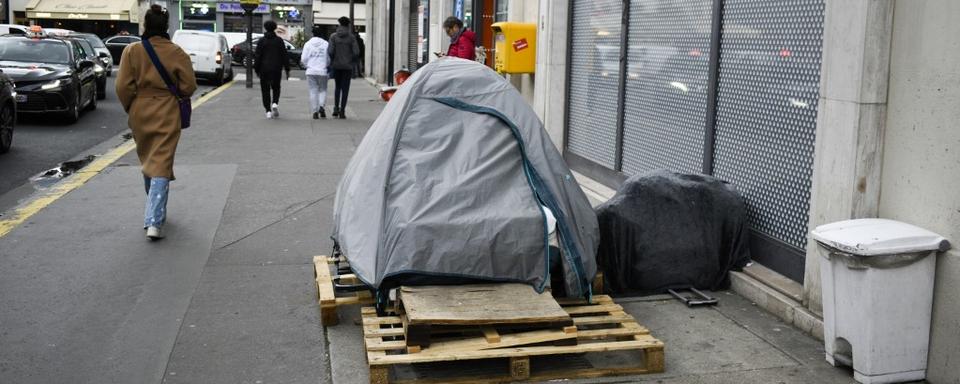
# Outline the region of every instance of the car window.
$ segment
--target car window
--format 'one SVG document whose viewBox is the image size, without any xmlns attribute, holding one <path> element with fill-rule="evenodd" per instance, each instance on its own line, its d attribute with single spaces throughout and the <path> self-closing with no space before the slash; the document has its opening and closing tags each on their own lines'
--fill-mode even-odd
<svg viewBox="0 0 960 384">
<path fill-rule="evenodd" d="M 85 58 L 91 56 L 95 56 L 94 50 L 92 46 L 84 40 L 73 40 L 78 47 L 81 52 L 81 56 Z"/>
<path fill-rule="evenodd" d="M 93 35 L 77 35 L 82 38 L 87 42 L 94 48 L 105 48 L 104 44 L 97 36 Z"/>
<path fill-rule="evenodd" d="M 16 28 L 10 28 L 8 31 L 9 34 L 16 35 L 25 35 L 26 33 L 24 30 Z"/>
<path fill-rule="evenodd" d="M 70 47 L 65 43 L 61 41 L 51 40 L 31 40 L 20 38 L 6 38 L 0 40 L 0 60 L 5 61 L 11 61 L 39 63 L 70 64 Z"/>
<path fill-rule="evenodd" d="M 72 44 L 74 52 L 73 57 L 75 58 L 72 60 L 81 60 L 86 58 L 86 55 L 82 49 L 79 43 L 75 42 Z"/>
</svg>

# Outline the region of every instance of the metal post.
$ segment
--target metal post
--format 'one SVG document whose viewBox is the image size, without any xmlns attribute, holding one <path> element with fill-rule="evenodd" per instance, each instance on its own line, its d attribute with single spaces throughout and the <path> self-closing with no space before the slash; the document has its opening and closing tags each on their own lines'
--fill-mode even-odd
<svg viewBox="0 0 960 384">
<path fill-rule="evenodd" d="M 350 0 L 349 3 L 349 12 L 350 26 L 351 30 L 355 26 L 354 17 L 355 13 L 354 12 L 355 0 Z"/>
<path fill-rule="evenodd" d="M 395 20 L 396 0 L 390 0 L 388 14 L 389 23 L 388 43 L 387 66 L 388 70 L 387 77 L 387 83 L 390 85 L 394 85 L 394 79 L 393 81 L 394 73 L 395 41 Z"/>
<path fill-rule="evenodd" d="M 247 48 L 247 53 L 245 57 L 246 76 L 245 85 L 247 89 L 253 88 L 253 65 L 252 65 L 254 53 L 252 43 L 253 15 L 253 10 L 245 10 L 245 15 L 247 18 L 247 34 L 246 38 Z"/>
<path fill-rule="evenodd" d="M 626 83 L 628 66 L 629 24 L 630 0 L 625 0 L 622 2 L 621 17 L 621 24 L 618 90 L 618 97 L 615 150 L 614 170 L 618 172 L 622 172 L 623 160 L 623 150 L 625 130 L 625 111 Z"/>
<path fill-rule="evenodd" d="M 712 15 L 711 36 L 709 62 L 707 104 L 702 171 L 704 174 L 713 175 L 714 167 L 714 157 L 716 138 L 717 112 L 720 62 L 720 54 L 722 34 L 722 26 L 723 0 L 714 0 Z"/>
</svg>

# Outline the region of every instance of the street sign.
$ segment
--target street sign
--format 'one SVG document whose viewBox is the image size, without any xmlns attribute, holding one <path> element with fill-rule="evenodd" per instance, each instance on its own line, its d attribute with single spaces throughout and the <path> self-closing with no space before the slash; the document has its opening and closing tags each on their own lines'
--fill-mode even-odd
<svg viewBox="0 0 960 384">
<path fill-rule="evenodd" d="M 255 10 L 260 6 L 260 0 L 241 0 L 240 2 L 243 9 L 249 13 L 251 13 Z"/>
</svg>

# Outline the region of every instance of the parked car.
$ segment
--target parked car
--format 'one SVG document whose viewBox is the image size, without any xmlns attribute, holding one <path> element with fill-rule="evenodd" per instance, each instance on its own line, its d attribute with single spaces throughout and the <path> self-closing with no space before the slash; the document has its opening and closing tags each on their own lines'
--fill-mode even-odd
<svg viewBox="0 0 960 384">
<path fill-rule="evenodd" d="M 120 61 L 122 53 L 126 46 L 136 42 L 140 42 L 141 38 L 137 36 L 129 35 L 116 35 L 103 40 L 104 44 L 109 51 L 113 59 L 113 64 L 117 65 Z"/>
<path fill-rule="evenodd" d="M 97 54 L 94 48 L 85 38 L 69 36 L 64 38 L 72 41 L 79 45 L 85 58 L 94 62 L 94 71 L 96 75 L 97 93 L 97 100 L 103 100 L 106 96 L 106 71 L 100 62 L 100 58 Z"/>
<path fill-rule="evenodd" d="M 14 130 L 16 122 L 17 107 L 15 85 L 9 76 L 0 71 L 0 154 L 5 153 L 9 150 L 12 144 Z"/>
<path fill-rule="evenodd" d="M 114 63 L 112 55 L 110 51 L 100 38 L 96 34 L 82 33 L 75 33 L 68 35 L 71 37 L 80 37 L 87 41 L 93 48 L 96 52 L 98 60 L 105 71 L 107 77 L 111 76 Z"/>
<path fill-rule="evenodd" d="M 28 26 L 12 24 L 0 24 L 0 35 L 12 34 L 19 35 L 25 35 L 29 30 Z"/>
<path fill-rule="evenodd" d="M 288 58 L 290 61 L 291 66 L 296 67 L 303 68 L 300 61 L 302 52 L 302 49 L 297 48 L 291 43 L 284 40 L 284 42 L 288 52 Z M 234 45 L 231 50 L 235 63 L 242 64 L 247 54 L 246 42 L 241 42 L 241 43 Z M 260 38 L 252 39 L 253 49 L 255 52 L 257 44 Z"/>
<path fill-rule="evenodd" d="M 238 44 L 242 43 L 246 41 L 246 32 L 220 32 L 219 34 L 225 37 L 227 40 L 229 47 L 232 47 Z M 253 39 L 258 39 L 264 35 L 261 33 L 253 33 L 252 36 Z"/>
<path fill-rule="evenodd" d="M 41 32 L 32 31 L 25 36 L 11 35 L 0 36 L 0 69 L 15 82 L 17 114 L 39 114 L 56 113 L 62 115 L 70 123 L 78 121 L 82 109 L 92 110 L 97 108 L 95 63 L 84 56 L 78 44 L 69 40 L 48 37 Z"/>
<path fill-rule="evenodd" d="M 203 31 L 187 30 L 177 30 L 174 35 L 172 41 L 183 49 L 190 57 L 196 77 L 209 80 L 217 84 L 221 84 L 228 80 L 232 80 L 234 75 L 231 63 L 231 55 L 226 38 L 216 33 Z"/>
</svg>

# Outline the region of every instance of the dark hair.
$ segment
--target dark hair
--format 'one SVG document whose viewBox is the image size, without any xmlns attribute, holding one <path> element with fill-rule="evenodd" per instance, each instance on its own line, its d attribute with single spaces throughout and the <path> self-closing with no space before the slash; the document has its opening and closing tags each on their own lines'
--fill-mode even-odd
<svg viewBox="0 0 960 384">
<path fill-rule="evenodd" d="M 464 25 L 462 21 L 458 18 L 454 16 L 449 16 L 443 23 L 443 27 L 444 29 L 448 29 L 452 28 L 456 26 L 462 29 Z"/>
<path fill-rule="evenodd" d="M 144 30 L 146 34 L 157 33 L 166 33 L 169 27 L 169 14 L 160 5 L 152 4 L 144 17 Z"/>
<path fill-rule="evenodd" d="M 312 33 L 313 37 L 319 37 L 322 35 L 323 31 L 323 27 L 319 25 L 314 25 L 312 28 Z"/>
<path fill-rule="evenodd" d="M 274 32 L 277 28 L 277 23 L 272 20 L 267 20 L 263 25 L 265 30 L 270 32 Z"/>
<path fill-rule="evenodd" d="M 343 16 L 338 19 L 338 23 L 342 26 L 349 26 L 350 24 L 350 20 L 348 17 L 344 16 Z"/>
</svg>

